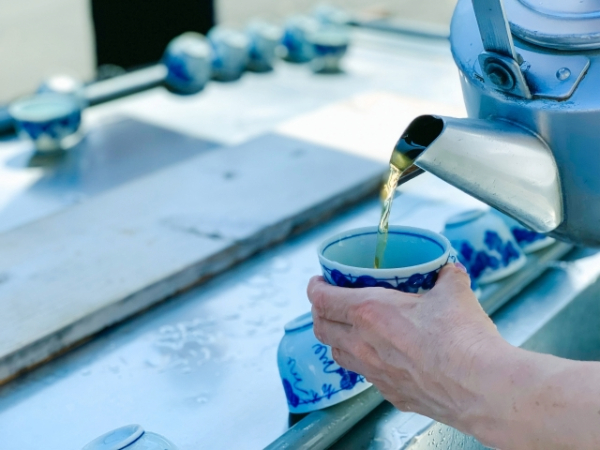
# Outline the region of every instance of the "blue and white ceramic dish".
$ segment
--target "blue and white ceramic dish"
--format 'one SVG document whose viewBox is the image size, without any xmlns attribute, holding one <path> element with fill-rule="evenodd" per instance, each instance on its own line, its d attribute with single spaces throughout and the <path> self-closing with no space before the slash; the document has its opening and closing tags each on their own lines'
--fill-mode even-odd
<svg viewBox="0 0 600 450">
<path fill-rule="evenodd" d="M 246 35 L 235 30 L 218 26 L 211 29 L 207 36 L 211 44 L 213 53 L 212 66 L 212 78 L 221 81 L 233 81 L 239 79 L 244 72 L 248 64 L 249 59 L 250 43 Z"/>
<path fill-rule="evenodd" d="M 321 245 L 318 252 L 324 278 L 331 284 L 342 287 L 354 288 L 373 287 L 383 287 L 409 293 L 423 293 L 433 288 L 439 272 L 445 264 L 457 262 L 456 254 L 449 241 L 444 236 L 431 231 L 417 228 L 400 226 L 389 226 L 388 241 L 381 268 L 373 269 L 377 236 L 377 227 L 368 227 L 351 230 L 332 236 Z"/>
<path fill-rule="evenodd" d="M 128 425 L 102 435 L 86 445 L 82 450 L 177 450 L 177 447 L 165 438 L 155 433 L 144 431 L 142 427 L 138 425 Z"/>
<path fill-rule="evenodd" d="M 472 278 L 481 284 L 493 282 L 509 276 L 523 267 L 526 262 L 526 256 L 519 246 L 508 228 L 502 220 L 488 211 L 478 210 L 470 210 L 451 217 L 447 222 L 443 233 L 450 241 L 458 253 L 460 261 L 467 267 Z"/>
<path fill-rule="evenodd" d="M 184 95 L 194 94 L 202 90 L 209 81 L 212 73 L 212 52 L 210 44 L 204 36 L 198 33 L 192 32 L 187 32 L 173 39 L 167 47 L 163 56 L 163 63 L 166 67 L 168 72 L 165 81 L 168 88 L 173 92 Z"/>
<path fill-rule="evenodd" d="M 285 325 L 285 334 L 280 343 L 277 356 L 279 370 L 287 400 L 290 413 L 305 413 L 325 408 L 337 404 L 358 394 L 371 386 L 364 377 L 341 367 L 333 360 L 331 348 L 318 341 L 313 332 L 313 321 L 311 312 L 299 317 Z"/>
<path fill-rule="evenodd" d="M 314 55 L 314 46 L 309 40 L 309 36 L 318 30 L 320 26 L 319 22 L 314 17 L 300 15 L 289 18 L 286 22 L 284 28 L 284 33 L 282 42 L 287 52 L 285 58 L 289 62 L 304 63 L 313 59 Z"/>
<path fill-rule="evenodd" d="M 555 239 L 540 233 L 538 233 L 527 228 L 514 219 L 492 208 L 491 213 L 503 220 L 508 227 L 519 245 L 525 253 L 532 253 L 547 247 L 556 242 Z"/>
<path fill-rule="evenodd" d="M 283 32 L 281 28 L 269 23 L 261 21 L 253 21 L 246 27 L 246 34 L 249 40 L 250 47 L 249 54 L 248 70 L 256 72 L 267 72 L 272 70 L 277 57 L 277 50 L 281 43 Z"/>
<path fill-rule="evenodd" d="M 347 51 L 350 41 L 350 34 L 346 27 L 329 25 L 322 27 L 308 36 L 308 40 L 313 46 L 313 58 L 310 62 L 311 69 L 317 73 L 335 73 L 340 71 L 340 62 Z"/>
<path fill-rule="evenodd" d="M 42 93 L 17 100 L 9 106 L 9 112 L 15 122 L 19 134 L 30 138 L 38 151 L 55 151 L 69 148 L 76 144 L 81 139 L 82 135 L 79 131 L 81 125 L 82 105 L 76 97 L 67 94 L 49 93 Z"/>
</svg>

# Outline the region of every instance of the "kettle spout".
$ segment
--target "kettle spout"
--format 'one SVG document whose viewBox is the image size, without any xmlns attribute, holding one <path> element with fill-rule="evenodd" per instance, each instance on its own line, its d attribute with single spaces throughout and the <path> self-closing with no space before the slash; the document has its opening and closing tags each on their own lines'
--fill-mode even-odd
<svg viewBox="0 0 600 450">
<path fill-rule="evenodd" d="M 537 232 L 548 233 L 556 229 L 563 220 L 562 194 L 557 166 L 551 151 L 544 141 L 534 134 L 514 124 L 500 120 L 460 119 L 436 116 L 421 116 L 414 120 L 404 134 L 400 142 L 417 142 L 420 150 L 413 163 L 419 168 L 429 172 L 480 200 L 511 216 Z"/>
</svg>

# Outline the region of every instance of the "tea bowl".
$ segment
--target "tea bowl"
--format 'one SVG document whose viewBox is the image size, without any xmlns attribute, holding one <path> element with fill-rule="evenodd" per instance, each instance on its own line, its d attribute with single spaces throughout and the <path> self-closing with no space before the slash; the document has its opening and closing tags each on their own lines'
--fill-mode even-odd
<svg viewBox="0 0 600 450">
<path fill-rule="evenodd" d="M 527 228 L 514 219 L 494 209 L 491 209 L 491 213 L 503 220 L 508 227 L 519 245 L 525 253 L 532 253 L 547 247 L 557 241 L 550 237 Z"/>
<path fill-rule="evenodd" d="M 350 43 L 350 35 L 346 27 L 329 25 L 322 28 L 308 35 L 308 41 L 313 45 L 313 58 L 310 62 L 311 69 L 316 73 L 335 73 L 340 72 L 340 62 L 346 53 Z"/>
<path fill-rule="evenodd" d="M 233 81 L 239 79 L 246 69 L 249 60 L 250 42 L 245 34 L 232 29 L 216 26 L 210 30 L 207 36 L 213 49 L 212 68 L 212 78 L 221 81 Z"/>
<path fill-rule="evenodd" d="M 177 447 L 165 438 L 155 433 L 147 432 L 139 425 L 128 425 L 109 432 L 95 439 L 86 445 L 82 450 L 177 450 Z"/>
<path fill-rule="evenodd" d="M 178 94 L 185 95 L 194 94 L 201 91 L 210 80 L 212 72 L 212 52 L 211 47 L 208 41 L 203 35 L 193 32 L 187 32 L 173 39 L 168 45 L 163 56 L 162 60 L 167 69 L 167 75 L 165 82 L 168 89 Z"/>
<path fill-rule="evenodd" d="M 65 94 L 70 95 L 76 98 L 80 101 L 82 108 L 88 107 L 88 101 L 85 94 L 85 85 L 81 80 L 72 76 L 63 74 L 64 75 L 58 75 L 52 76 L 44 80 L 39 86 L 36 92 L 39 93 L 48 93 Z"/>
<path fill-rule="evenodd" d="M 298 63 L 304 63 L 313 59 L 314 55 L 314 46 L 309 40 L 309 35 L 317 31 L 320 26 L 319 22 L 314 18 L 310 16 L 299 15 L 291 17 L 287 20 L 284 26 L 284 31 L 282 43 L 287 51 L 285 58 L 288 61 Z"/>
<path fill-rule="evenodd" d="M 277 50 L 281 43 L 283 32 L 281 28 L 272 24 L 258 20 L 250 22 L 246 29 L 246 34 L 249 40 L 250 46 L 249 53 L 248 70 L 255 72 L 267 72 L 272 70 L 277 57 Z"/>
<path fill-rule="evenodd" d="M 527 258 L 504 222 L 489 211 L 481 210 L 469 210 L 453 216 L 447 220 L 443 233 L 450 241 L 458 253 L 460 261 L 467 267 L 471 277 L 481 284 L 494 282 L 506 277 L 518 271 L 525 265 Z"/>
<path fill-rule="evenodd" d="M 80 131 L 82 112 L 82 105 L 78 98 L 70 94 L 48 93 L 40 93 L 14 101 L 9 107 L 9 113 L 15 122 L 18 131 L 21 136 L 29 137 L 33 141 L 36 148 L 39 152 L 58 151 L 70 148 L 79 142 L 82 137 Z"/>
<path fill-rule="evenodd" d="M 443 266 L 457 261 L 456 254 L 447 238 L 432 231 L 418 228 L 390 225 L 387 245 L 380 268 L 375 269 L 374 264 L 377 235 L 377 227 L 365 227 L 347 231 L 334 235 L 323 242 L 319 248 L 318 254 L 324 278 L 332 285 L 351 288 L 382 287 L 409 293 L 423 293 L 432 289 Z"/>
<path fill-rule="evenodd" d="M 313 321 L 311 313 L 307 313 L 293 320 L 285 325 L 285 334 L 280 343 L 277 356 L 278 366 L 290 413 L 297 414 L 310 412 L 332 406 L 353 397 L 371 386 L 364 377 L 341 367 L 333 360 L 331 348 L 318 341 L 314 334 L 313 327 Z"/>
</svg>

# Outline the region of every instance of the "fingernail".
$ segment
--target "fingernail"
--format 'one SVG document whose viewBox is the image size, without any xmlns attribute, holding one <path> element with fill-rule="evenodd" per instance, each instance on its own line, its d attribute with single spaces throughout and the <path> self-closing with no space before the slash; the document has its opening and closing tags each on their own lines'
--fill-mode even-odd
<svg viewBox="0 0 600 450">
<path fill-rule="evenodd" d="M 455 265 L 456 267 L 465 273 L 469 274 L 468 273 L 467 268 L 461 263 L 460 262 L 456 262 Z"/>
</svg>

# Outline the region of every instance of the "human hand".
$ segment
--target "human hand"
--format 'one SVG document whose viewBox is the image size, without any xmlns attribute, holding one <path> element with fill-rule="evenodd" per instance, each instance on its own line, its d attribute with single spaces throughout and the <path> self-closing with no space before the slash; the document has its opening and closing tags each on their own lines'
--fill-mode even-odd
<svg viewBox="0 0 600 450">
<path fill-rule="evenodd" d="M 470 287 L 470 279 L 461 266 L 450 264 L 443 268 L 433 289 L 425 294 L 409 294 L 381 288 L 348 289 L 331 286 L 321 277 L 312 277 L 307 290 L 312 306 L 315 336 L 322 342 L 331 346 L 334 359 L 343 367 L 363 375 L 379 389 L 383 396 L 400 410 L 417 412 L 457 428 L 467 430 L 471 414 L 476 414 L 481 397 L 477 369 L 495 354 L 498 346 L 508 345 L 500 336 L 495 326 L 483 310 Z"/>
</svg>

